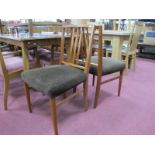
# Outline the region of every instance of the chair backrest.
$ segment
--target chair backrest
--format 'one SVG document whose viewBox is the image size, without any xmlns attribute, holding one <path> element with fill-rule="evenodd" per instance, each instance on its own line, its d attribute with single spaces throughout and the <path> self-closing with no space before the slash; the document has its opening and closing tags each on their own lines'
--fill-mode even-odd
<svg viewBox="0 0 155 155">
<path fill-rule="evenodd" d="M 62 23 L 45 22 L 33 22 L 32 19 L 29 19 L 28 21 L 29 33 L 31 34 L 36 33 L 49 32 L 58 33 L 56 32 L 61 32 L 62 28 Z"/>
<path fill-rule="evenodd" d="M 128 45 L 128 48 L 127 52 L 132 52 L 136 51 L 137 47 L 137 46 L 139 39 L 140 36 L 142 31 L 143 31 L 144 27 L 144 23 L 142 22 L 135 22 L 135 23 L 132 30 L 130 34 Z"/>
<path fill-rule="evenodd" d="M 86 26 L 64 26 L 62 30 L 61 47 L 60 63 L 63 64 L 64 64 L 78 68 L 84 70 L 84 71 L 87 75 L 89 72 L 90 59 L 92 54 L 92 46 L 94 35 L 95 30 L 96 26 L 94 26 L 90 35 L 89 37 L 88 31 L 88 27 Z M 67 60 L 64 60 L 64 51 L 65 39 L 67 36 L 68 34 L 70 38 L 70 43 L 69 50 L 67 53 Z M 80 63 L 81 62 L 83 63 L 82 67 Z M 67 32 L 71 32 L 69 33 L 65 33 Z M 69 28 L 69 31 L 68 30 Z"/>
<path fill-rule="evenodd" d="M 95 26 L 95 31 L 98 35 L 97 34 L 98 40 L 98 63 L 96 64 L 91 63 L 91 65 L 95 65 L 97 67 L 98 75 L 101 76 L 102 76 L 102 59 L 103 55 L 102 48 L 103 44 L 102 46 L 103 42 L 103 29 L 102 25 L 97 25 L 99 26 Z"/>
</svg>

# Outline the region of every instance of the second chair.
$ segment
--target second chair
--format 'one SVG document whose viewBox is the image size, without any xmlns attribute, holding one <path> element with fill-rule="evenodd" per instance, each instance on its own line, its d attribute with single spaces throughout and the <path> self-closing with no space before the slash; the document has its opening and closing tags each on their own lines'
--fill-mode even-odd
<svg viewBox="0 0 155 155">
<path fill-rule="evenodd" d="M 98 38 L 99 36 L 98 47 L 98 56 L 92 56 L 91 58 L 90 73 L 93 74 L 93 86 L 95 82 L 95 77 L 97 76 L 96 90 L 95 95 L 94 104 L 94 108 L 98 107 L 97 106 L 100 93 L 100 89 L 102 84 L 109 82 L 113 80 L 119 79 L 119 85 L 118 92 L 118 96 L 120 96 L 121 87 L 122 85 L 123 71 L 125 67 L 125 63 L 121 61 L 106 57 L 103 57 L 102 46 L 102 27 L 99 27 L 99 33 Z M 119 72 L 119 75 L 104 81 L 102 81 L 102 76 L 104 76 L 115 73 L 118 72 Z"/>
</svg>

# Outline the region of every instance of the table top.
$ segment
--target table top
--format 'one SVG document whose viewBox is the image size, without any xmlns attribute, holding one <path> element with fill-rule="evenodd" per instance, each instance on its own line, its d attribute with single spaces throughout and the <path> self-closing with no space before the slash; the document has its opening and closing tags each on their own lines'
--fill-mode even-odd
<svg viewBox="0 0 155 155">
<path fill-rule="evenodd" d="M 107 30 L 103 30 L 103 35 L 112 35 L 125 36 L 129 36 L 130 34 L 130 32 L 128 31 L 121 31 Z"/>
<path fill-rule="evenodd" d="M 107 30 L 103 30 L 103 35 L 108 36 L 120 36 L 124 37 L 123 36 L 127 37 L 131 34 L 130 33 L 129 31 L 121 31 Z M 99 32 L 94 33 L 97 35 L 98 33 Z"/>
<path fill-rule="evenodd" d="M 151 43 L 143 42 L 139 42 L 138 45 L 147 46 L 155 46 L 155 43 Z"/>
<path fill-rule="evenodd" d="M 21 41 L 24 40 L 33 40 L 38 39 L 57 38 L 61 38 L 61 32 L 60 32 L 56 34 L 52 32 L 43 32 L 41 33 L 33 33 L 32 37 L 31 35 L 30 37 L 29 33 L 19 33 L 18 35 L 16 34 L 0 34 L 0 38 L 3 38 L 17 40 Z M 127 31 L 118 31 L 108 30 L 104 30 L 103 33 L 103 35 L 112 35 L 125 36 L 129 36 L 130 33 Z"/>
<path fill-rule="evenodd" d="M 20 41 L 32 40 L 41 39 L 50 39 L 61 38 L 62 34 L 60 33 L 57 34 L 53 33 L 33 33 L 32 37 L 31 35 L 30 37 L 29 33 L 19 33 L 18 35 L 16 34 L 0 34 L 0 38 L 7 39 L 15 40 Z M 69 35 L 66 35 L 66 37 L 69 37 Z"/>
</svg>

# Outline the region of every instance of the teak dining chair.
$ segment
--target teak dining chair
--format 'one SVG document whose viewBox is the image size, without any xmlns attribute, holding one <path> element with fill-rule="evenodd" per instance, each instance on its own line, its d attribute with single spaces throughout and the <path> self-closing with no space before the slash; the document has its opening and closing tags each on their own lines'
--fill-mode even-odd
<svg viewBox="0 0 155 155">
<path fill-rule="evenodd" d="M 52 116 L 52 120 L 54 129 L 54 134 L 58 134 L 57 113 L 57 107 L 65 102 L 70 99 L 77 95 L 81 92 L 83 92 L 84 96 L 84 110 L 87 111 L 88 107 L 87 99 L 88 87 L 88 77 L 90 61 L 92 50 L 92 44 L 95 28 L 95 26 L 93 29 L 91 33 L 89 41 L 89 45 L 86 52 L 86 59 L 85 57 L 86 62 L 84 66 L 79 66 L 78 62 L 80 55 L 82 41 L 83 39 L 84 27 L 66 27 L 63 27 L 61 42 L 61 50 L 60 63 L 59 65 L 55 65 L 47 66 L 43 68 L 36 69 L 25 71 L 22 74 L 22 79 L 24 80 L 25 84 L 25 88 L 26 96 L 29 112 L 32 112 L 32 110 L 30 102 L 30 87 L 34 88 L 34 89 L 39 91 L 46 95 L 50 98 L 50 104 Z M 70 29 L 71 35 L 70 45 L 70 49 L 67 53 L 68 57 L 66 61 L 64 58 L 64 52 L 65 36 L 65 32 L 68 28 Z M 57 104 L 56 97 L 58 96 L 65 93 L 66 91 L 76 87 L 77 86 L 83 82 L 83 86 L 81 90 L 77 90 L 73 92 L 73 94 L 69 96 L 65 96 L 63 100 L 58 103 Z"/>
<path fill-rule="evenodd" d="M 94 87 L 95 81 L 95 76 L 97 76 L 96 90 L 95 95 L 94 104 L 94 108 L 98 107 L 97 106 L 100 92 L 100 88 L 102 84 L 109 82 L 116 79 L 119 79 L 119 85 L 118 92 L 118 96 L 120 96 L 121 86 L 122 85 L 123 71 L 125 67 L 125 63 L 124 63 L 121 61 L 106 57 L 103 57 L 102 46 L 102 27 L 99 27 L 99 31 L 98 38 L 99 36 L 98 43 L 98 56 L 92 56 L 91 58 L 90 73 L 93 74 L 93 79 L 92 83 Z M 104 81 L 102 81 L 102 76 L 103 76 L 107 75 L 112 74 L 118 72 L 119 72 L 120 75 Z"/>
<path fill-rule="evenodd" d="M 0 72 L 3 78 L 4 82 L 4 92 L 3 96 L 4 108 L 6 111 L 8 108 L 7 104 L 8 100 L 9 83 L 9 81 L 12 79 L 18 76 L 20 76 L 20 75 L 22 71 L 22 62 L 23 62 L 21 57 L 14 56 L 22 53 L 20 52 L 22 51 L 17 51 L 3 52 L 3 49 L 9 47 L 7 46 L 0 46 Z"/>
<path fill-rule="evenodd" d="M 122 55 L 125 59 L 126 69 L 126 73 L 128 74 L 129 63 L 129 59 L 131 60 L 131 64 L 132 64 L 134 71 L 136 67 L 136 56 L 137 46 L 139 39 L 140 36 L 142 31 L 144 28 L 144 23 L 142 22 L 136 22 L 130 34 L 129 40 L 126 48 L 122 50 Z"/>
</svg>

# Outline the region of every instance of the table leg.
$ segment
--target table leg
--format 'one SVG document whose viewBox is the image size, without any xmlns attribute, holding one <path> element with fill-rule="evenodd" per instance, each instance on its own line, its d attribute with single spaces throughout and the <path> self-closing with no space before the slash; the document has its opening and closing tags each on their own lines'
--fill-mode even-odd
<svg viewBox="0 0 155 155">
<path fill-rule="evenodd" d="M 121 60 L 121 49 L 122 51 L 121 47 L 122 49 L 123 39 L 121 37 L 117 36 L 115 36 L 114 38 L 113 36 L 112 44 L 112 48 L 113 46 L 112 51 L 112 58 L 119 60 Z"/>
<path fill-rule="evenodd" d="M 54 47 L 55 46 L 51 45 L 51 54 L 50 63 L 51 65 L 54 64 Z"/>
<path fill-rule="evenodd" d="M 23 41 L 22 44 L 22 50 L 23 64 L 23 68 L 24 70 L 28 70 L 29 68 L 29 64 L 28 51 L 25 43 Z"/>
</svg>

